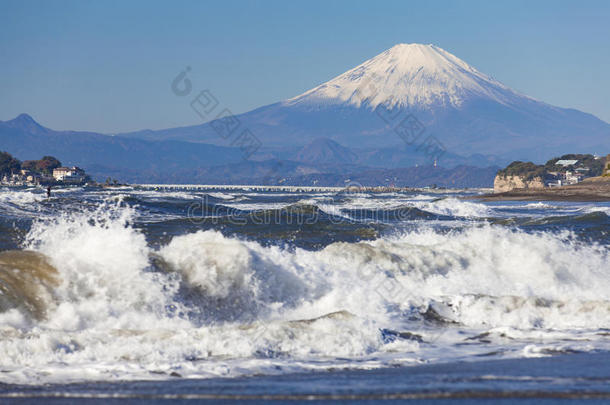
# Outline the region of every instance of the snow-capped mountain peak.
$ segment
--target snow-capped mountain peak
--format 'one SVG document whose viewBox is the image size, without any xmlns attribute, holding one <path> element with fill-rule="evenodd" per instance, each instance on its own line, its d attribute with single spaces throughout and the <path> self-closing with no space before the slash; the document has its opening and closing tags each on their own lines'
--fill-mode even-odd
<svg viewBox="0 0 610 405">
<path fill-rule="evenodd" d="M 466 100 L 472 97 L 484 97 L 505 104 L 516 96 L 521 97 L 504 85 L 479 71 L 454 55 L 434 45 L 410 44 L 398 44 L 356 67 L 296 97 L 286 101 L 286 105 L 313 104 L 346 104 L 358 107 L 363 106 L 375 108 L 379 105 L 384 105 L 389 108 L 400 107 L 425 107 L 435 105 L 441 105 L 459 107 Z"/>
<path fill-rule="evenodd" d="M 425 156 L 430 146 L 444 148 L 447 156 L 481 156 L 485 163 L 530 159 L 537 162 L 568 153 L 597 153 L 609 149 L 610 125 L 589 114 L 575 110 L 556 107 L 515 92 L 448 52 L 434 45 L 399 44 L 366 61 L 360 65 L 294 98 L 267 105 L 239 115 L 238 121 L 264 143 L 266 149 L 277 156 L 300 147 L 299 153 L 294 152 L 290 159 L 327 164 L 331 162 L 357 162 L 375 167 L 414 165 L 414 158 Z M 226 139 L 220 136 L 215 126 L 208 123 L 196 126 L 158 131 L 143 131 L 132 136 L 148 139 L 177 139 L 226 145 Z M 380 106 L 393 110 L 391 114 L 384 114 Z"/>
</svg>

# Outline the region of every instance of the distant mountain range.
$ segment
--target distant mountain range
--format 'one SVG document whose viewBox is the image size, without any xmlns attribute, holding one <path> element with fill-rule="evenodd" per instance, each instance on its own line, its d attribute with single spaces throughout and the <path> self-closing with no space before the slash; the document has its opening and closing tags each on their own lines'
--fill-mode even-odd
<svg viewBox="0 0 610 405">
<path fill-rule="evenodd" d="M 261 145 L 252 155 L 245 156 L 232 139 L 220 136 L 216 126 L 223 120 L 210 121 L 199 125 L 159 130 L 149 130 L 112 135 L 89 132 L 57 131 L 42 126 L 26 113 L 0 124 L 0 148 L 23 160 L 52 154 L 65 163 L 79 165 L 100 180 L 108 176 L 131 182 L 173 182 L 240 183 L 253 182 L 340 185 L 352 179 L 368 185 L 406 182 L 404 185 L 491 186 L 496 168 L 514 160 L 532 160 L 538 163 L 568 152 L 607 154 L 610 149 L 610 125 L 589 114 L 575 110 L 555 107 L 520 94 L 477 70 L 453 55 L 433 45 L 399 44 L 343 74 L 296 97 L 232 117 L 257 137 Z"/>
<path fill-rule="evenodd" d="M 134 183 L 178 183 L 300 185 L 341 186 L 345 184 L 415 186 L 477 187 L 491 185 L 498 167 L 483 169 L 464 165 L 451 169 L 444 169 L 427 166 L 379 169 L 358 164 L 358 155 L 333 141 L 325 138 L 318 139 L 292 153 L 283 153 L 293 159 L 245 160 L 239 148 L 172 140 L 162 141 L 150 141 L 88 132 L 66 131 L 55 131 L 42 126 L 27 114 L 22 114 L 13 120 L 0 122 L 0 149 L 5 150 L 23 160 L 36 159 L 43 155 L 57 156 L 65 165 L 77 165 L 83 168 L 95 179 L 102 181 L 108 177 Z"/>
<path fill-rule="evenodd" d="M 0 149 L 7 151 L 22 160 L 37 159 L 44 155 L 53 155 L 66 164 L 76 164 L 84 168 L 97 167 L 102 171 L 106 168 L 114 171 L 122 169 L 158 171 L 159 173 L 170 172 L 175 169 L 194 168 L 200 167 L 204 161 L 206 165 L 218 165 L 242 161 L 242 156 L 239 149 L 199 143 L 192 143 L 180 141 L 163 141 L 155 142 L 89 132 L 67 131 L 55 131 L 42 126 L 27 114 L 22 114 L 12 120 L 0 122 Z"/>
</svg>

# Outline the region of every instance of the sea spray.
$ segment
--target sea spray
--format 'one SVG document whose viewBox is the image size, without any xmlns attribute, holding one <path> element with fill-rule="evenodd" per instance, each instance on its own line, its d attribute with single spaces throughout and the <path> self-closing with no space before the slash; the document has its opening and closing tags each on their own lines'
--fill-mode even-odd
<svg viewBox="0 0 610 405">
<path fill-rule="evenodd" d="M 169 378 L 172 374 L 188 377 L 231 376 L 338 368 L 370 368 L 459 359 L 475 360 L 482 355 L 512 357 L 609 348 L 605 332 L 610 326 L 609 246 L 604 240 L 586 241 L 561 221 L 558 229 L 525 230 L 515 226 L 490 225 L 483 217 L 500 215 L 495 208 L 453 200 L 434 200 L 408 195 L 394 207 L 426 202 L 419 210 L 432 213 L 393 220 L 391 230 L 372 240 L 343 241 L 340 227 L 328 228 L 328 223 L 314 224 L 330 235 L 328 243 L 302 249 L 297 243 L 275 244 L 253 238 L 250 230 L 228 236 L 227 228 L 203 229 L 184 227 L 173 219 L 200 195 L 131 194 L 129 190 L 67 194 L 60 202 L 32 202 L 54 209 L 56 215 L 34 219 L 22 248 L 41 256 L 58 274 L 45 288 L 46 314 L 37 318 L 18 305 L 7 306 L 0 315 L 1 381 L 27 383 L 80 380 Z M 393 207 L 384 198 L 362 194 L 356 207 L 340 197 L 336 201 L 326 195 L 292 198 L 280 204 L 282 197 L 249 195 L 255 205 L 265 207 L 275 203 L 287 208 L 299 200 L 324 201 L 335 212 L 362 207 Z M 153 224 L 171 233 L 155 240 Z M 440 228 L 436 219 L 435 209 L 450 219 Z M 260 233 L 268 232 L 270 226 L 284 226 L 260 224 Z M 530 206 L 518 212 L 539 215 Z"/>
<path fill-rule="evenodd" d="M 147 271 L 149 264 L 149 249 L 144 236 L 129 224 L 135 210 L 117 204 L 104 203 L 92 212 L 65 214 L 57 218 L 35 222 L 26 240 L 26 246 L 47 256 L 52 264 L 58 269 L 62 282 L 55 292 L 60 300 L 56 316 L 48 318 L 49 326 L 59 329 L 72 330 L 84 329 L 102 324 L 109 327 L 126 328 L 148 327 L 152 323 L 164 318 L 167 306 L 172 304 L 170 292 L 178 287 L 165 275 Z"/>
</svg>

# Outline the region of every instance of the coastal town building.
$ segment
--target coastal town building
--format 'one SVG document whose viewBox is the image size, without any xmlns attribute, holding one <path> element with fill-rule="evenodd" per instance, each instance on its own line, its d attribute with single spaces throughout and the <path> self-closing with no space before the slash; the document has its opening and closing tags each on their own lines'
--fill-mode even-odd
<svg viewBox="0 0 610 405">
<path fill-rule="evenodd" d="M 545 187 L 553 187 L 567 185 L 576 184 L 580 182 L 588 176 L 588 170 L 578 170 L 573 171 L 557 172 L 548 172 L 545 181 Z"/>
<path fill-rule="evenodd" d="M 557 187 L 578 184 L 587 178 L 603 175 L 610 172 L 609 160 L 602 166 L 602 158 L 598 156 L 583 154 L 572 154 L 552 159 L 542 165 L 536 165 L 531 162 L 524 162 L 516 161 L 512 163 L 506 168 L 499 171 L 494 180 L 494 192 L 503 192 L 512 190 L 517 188 L 528 189 L 540 189 L 548 187 Z"/>
<path fill-rule="evenodd" d="M 76 184 L 80 183 L 84 181 L 86 176 L 85 171 L 75 166 L 72 167 L 61 167 L 53 169 L 53 178 L 57 181 L 68 183 Z"/>
<path fill-rule="evenodd" d="M 12 173 L 10 174 L 6 174 L 2 177 L 1 182 L 2 185 L 13 185 L 18 186 L 26 184 L 21 174 L 17 173 Z"/>
<path fill-rule="evenodd" d="M 57 184 L 83 184 L 89 179 L 85 171 L 75 166 L 72 167 L 62 167 L 54 169 L 52 175 L 39 172 L 27 169 L 20 169 L 19 171 L 3 175 L 0 179 L 0 184 L 7 186 L 24 186 Z"/>
</svg>

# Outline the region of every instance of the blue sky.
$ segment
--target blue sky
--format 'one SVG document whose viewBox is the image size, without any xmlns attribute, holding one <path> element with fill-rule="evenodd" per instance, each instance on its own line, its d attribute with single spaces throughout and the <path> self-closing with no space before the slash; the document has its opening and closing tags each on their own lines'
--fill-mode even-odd
<svg viewBox="0 0 610 405">
<path fill-rule="evenodd" d="M 54 1 L 0 0 L 0 120 L 10 119 L 22 112 L 28 112 L 38 121 L 51 128 L 117 132 L 151 128 L 155 129 L 200 123 L 184 100 L 170 92 L 170 81 L 189 65 L 194 89 L 209 88 L 223 104 L 238 113 L 294 96 L 349 69 L 398 43 L 432 43 L 445 49 L 516 90 L 551 104 L 583 110 L 610 122 L 610 1 L 604 1 L 361 1 L 116 1 Z"/>
</svg>

